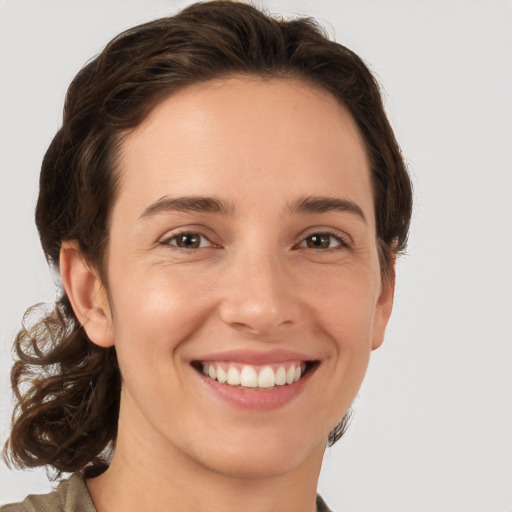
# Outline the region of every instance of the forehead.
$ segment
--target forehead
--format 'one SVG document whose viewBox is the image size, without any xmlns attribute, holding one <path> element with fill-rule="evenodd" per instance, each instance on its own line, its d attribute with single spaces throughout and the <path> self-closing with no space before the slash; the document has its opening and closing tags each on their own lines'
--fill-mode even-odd
<svg viewBox="0 0 512 512">
<path fill-rule="evenodd" d="M 363 140 L 352 117 L 334 96 L 320 88 L 295 79 L 264 79 L 253 77 L 234 77 L 187 87 L 173 94 L 157 105 L 141 125 L 126 136 L 120 150 L 119 169 L 121 176 L 120 199 L 129 199 L 133 207 L 141 210 L 149 203 L 167 194 L 198 194 L 231 196 L 234 201 L 246 195 L 256 198 L 259 194 L 270 199 L 274 192 L 286 190 L 290 202 L 294 195 L 313 194 L 327 196 L 348 193 L 359 195 L 368 208 L 372 208 L 369 168 Z"/>
</svg>

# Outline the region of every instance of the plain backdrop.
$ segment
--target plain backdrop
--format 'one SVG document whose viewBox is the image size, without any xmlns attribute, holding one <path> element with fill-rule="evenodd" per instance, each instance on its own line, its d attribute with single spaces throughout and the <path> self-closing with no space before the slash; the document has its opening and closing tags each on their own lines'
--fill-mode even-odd
<svg viewBox="0 0 512 512">
<path fill-rule="evenodd" d="M 288 0 L 258 1 L 254 2 L 284 15 L 307 14 L 318 18 L 332 36 L 362 56 L 380 80 L 385 92 L 387 110 L 413 176 L 416 202 L 408 255 L 399 261 L 395 308 L 384 345 L 372 355 L 369 371 L 354 407 L 356 413 L 348 433 L 336 447 L 328 451 L 318 489 L 334 510 L 357 512 L 512 512 L 512 230 L 512 2 L 505 0 Z M 41 159 L 60 122 L 65 90 L 76 72 L 118 32 L 138 23 L 178 11 L 188 1 L 134 0 L 5 0 L 0 5 L 0 438 L 3 443 L 8 434 L 12 400 L 8 379 L 12 342 L 26 308 L 34 303 L 55 300 L 56 292 L 40 248 L 33 218 Z M 47 492 L 51 487 L 43 471 L 11 471 L 0 463 L 0 504 L 24 498 L 28 492 Z"/>
</svg>

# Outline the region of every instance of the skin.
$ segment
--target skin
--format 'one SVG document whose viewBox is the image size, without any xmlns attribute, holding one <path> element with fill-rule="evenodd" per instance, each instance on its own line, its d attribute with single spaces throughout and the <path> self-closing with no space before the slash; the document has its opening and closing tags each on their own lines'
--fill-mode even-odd
<svg viewBox="0 0 512 512">
<path fill-rule="evenodd" d="M 98 511 L 166 510 L 170 502 L 175 510 L 313 511 L 320 467 L 328 433 L 349 408 L 363 380 L 371 350 L 381 345 L 392 305 L 393 279 L 381 282 L 369 168 L 362 139 L 352 118 L 329 93 L 295 80 L 236 77 L 185 88 L 159 104 L 142 124 L 125 138 L 120 156 L 121 187 L 113 208 L 106 264 L 108 296 L 95 271 L 85 263 L 73 242 L 64 245 L 60 255 L 63 281 L 74 308 L 92 341 L 102 346 L 116 346 L 123 382 L 117 449 L 111 467 L 101 476 L 87 482 Z M 263 353 L 277 348 L 301 352 L 319 363 L 298 397 L 272 410 L 251 410 L 236 408 L 211 392 L 190 362 L 211 353 L 235 349 Z M 227 212 L 165 210 L 151 213 L 151 207 L 161 199 L 192 195 L 221 199 Z M 305 212 L 290 210 L 290 205 L 312 196 L 342 199 L 358 206 L 361 213 L 343 210 Z M 178 247 L 176 233 L 203 233 L 199 248 Z M 323 233 L 324 248 L 315 247 L 310 236 Z"/>
</svg>

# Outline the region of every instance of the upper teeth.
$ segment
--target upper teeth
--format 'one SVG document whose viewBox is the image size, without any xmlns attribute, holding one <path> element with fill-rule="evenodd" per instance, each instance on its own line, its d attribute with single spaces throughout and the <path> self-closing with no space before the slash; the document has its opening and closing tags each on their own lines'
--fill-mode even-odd
<svg viewBox="0 0 512 512">
<path fill-rule="evenodd" d="M 262 388 L 266 389 L 287 384 L 291 384 L 298 381 L 304 372 L 305 364 L 298 362 L 288 363 L 280 365 L 257 367 L 250 365 L 238 365 L 226 363 L 212 363 L 202 362 L 202 368 L 203 374 L 219 382 L 234 386 L 241 386 L 251 388 Z"/>
</svg>

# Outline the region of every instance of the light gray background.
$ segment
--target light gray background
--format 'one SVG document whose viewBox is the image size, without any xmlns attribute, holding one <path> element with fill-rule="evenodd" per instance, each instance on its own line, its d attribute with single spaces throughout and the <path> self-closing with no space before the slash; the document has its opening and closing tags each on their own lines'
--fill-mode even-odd
<svg viewBox="0 0 512 512">
<path fill-rule="evenodd" d="M 384 346 L 375 353 L 355 407 L 356 413 L 348 435 L 327 455 L 319 489 L 336 511 L 512 512 L 512 207 L 511 152 L 512 132 L 512 2 L 505 0 L 315 0 L 259 0 L 255 4 L 266 5 L 272 12 L 305 13 L 319 18 L 331 34 L 361 55 L 369 63 L 386 90 L 387 109 L 413 175 L 417 200 L 408 255 L 399 262 L 395 309 Z M 41 157 L 59 125 L 65 89 L 77 70 L 122 29 L 178 10 L 188 2 L 147 0 L 132 1 L 3 0 L 0 9 L 0 440 L 7 438 L 11 405 L 8 374 L 11 363 L 10 348 L 25 308 L 37 302 L 54 300 L 56 294 L 38 242 L 33 215 Z M 0 503 L 22 499 L 28 492 L 43 492 L 51 488 L 43 471 L 15 472 L 0 464 Z"/>
</svg>

